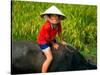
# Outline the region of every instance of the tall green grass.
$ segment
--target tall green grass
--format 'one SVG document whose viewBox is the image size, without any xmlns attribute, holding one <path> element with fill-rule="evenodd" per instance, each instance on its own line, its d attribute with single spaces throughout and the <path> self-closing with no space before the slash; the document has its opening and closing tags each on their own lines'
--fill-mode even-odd
<svg viewBox="0 0 100 75">
<path fill-rule="evenodd" d="M 12 39 L 15 40 L 31 40 L 36 41 L 36 38 L 40 28 L 45 21 L 44 19 L 40 17 L 41 12 L 42 13 L 51 6 L 54 5 L 58 7 L 65 15 L 67 17 L 66 19 L 62 21 L 62 29 L 63 29 L 62 33 L 64 38 L 65 38 L 66 42 L 71 44 L 76 47 L 76 48 L 81 50 L 81 54 L 82 52 L 85 56 L 92 55 L 95 57 L 96 57 L 97 43 L 97 26 L 97 8 L 96 6 L 88 5 L 78 5 L 55 3 L 49 3 L 31 2 L 25 1 L 27 2 L 17 1 L 12 1 Z"/>
</svg>

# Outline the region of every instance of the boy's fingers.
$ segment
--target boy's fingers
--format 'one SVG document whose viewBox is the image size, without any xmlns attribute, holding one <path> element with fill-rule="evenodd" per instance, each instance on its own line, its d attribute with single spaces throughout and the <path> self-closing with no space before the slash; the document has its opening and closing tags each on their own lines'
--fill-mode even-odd
<svg viewBox="0 0 100 75">
<path fill-rule="evenodd" d="M 64 40 L 62 43 L 63 45 L 67 45 L 67 44 Z"/>
</svg>

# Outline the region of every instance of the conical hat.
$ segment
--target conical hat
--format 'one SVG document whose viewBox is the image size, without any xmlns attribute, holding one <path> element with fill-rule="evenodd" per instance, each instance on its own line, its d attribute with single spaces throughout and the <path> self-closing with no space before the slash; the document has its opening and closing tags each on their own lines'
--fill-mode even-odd
<svg viewBox="0 0 100 75">
<path fill-rule="evenodd" d="M 55 6 L 52 6 L 46 10 L 46 11 L 39 16 L 44 17 L 44 15 L 50 14 L 54 14 L 61 15 L 63 20 L 64 19 L 66 18 L 64 14 Z"/>
</svg>

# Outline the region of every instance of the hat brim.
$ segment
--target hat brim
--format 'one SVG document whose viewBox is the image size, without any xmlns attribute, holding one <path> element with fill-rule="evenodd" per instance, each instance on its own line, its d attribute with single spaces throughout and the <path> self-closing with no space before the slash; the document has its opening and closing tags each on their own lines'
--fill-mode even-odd
<svg viewBox="0 0 100 75">
<path fill-rule="evenodd" d="M 40 15 L 43 19 L 45 15 L 56 14 L 54 13 L 49 13 L 45 14 L 42 14 Z M 61 20 L 62 20 L 66 19 L 66 16 L 65 15 L 57 14 L 56 15 L 62 16 Z"/>
</svg>

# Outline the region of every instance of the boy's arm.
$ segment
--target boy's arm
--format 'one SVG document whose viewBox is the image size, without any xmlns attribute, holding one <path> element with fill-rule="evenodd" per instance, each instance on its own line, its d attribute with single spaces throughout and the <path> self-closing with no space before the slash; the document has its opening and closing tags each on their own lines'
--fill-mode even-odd
<svg viewBox="0 0 100 75">
<path fill-rule="evenodd" d="M 68 45 L 67 44 L 64 40 L 64 38 L 63 38 L 61 33 L 58 34 L 58 35 L 62 44 L 64 45 Z"/>
<path fill-rule="evenodd" d="M 64 40 L 61 33 L 58 33 L 58 38 L 59 36 L 61 42 L 62 41 Z"/>
<path fill-rule="evenodd" d="M 58 37 L 59 37 L 62 44 L 64 45 L 68 44 L 64 41 L 64 38 L 62 36 L 62 30 L 61 23 L 58 27 Z"/>
</svg>

